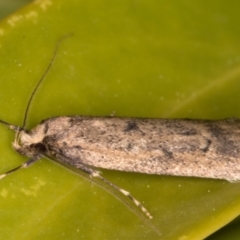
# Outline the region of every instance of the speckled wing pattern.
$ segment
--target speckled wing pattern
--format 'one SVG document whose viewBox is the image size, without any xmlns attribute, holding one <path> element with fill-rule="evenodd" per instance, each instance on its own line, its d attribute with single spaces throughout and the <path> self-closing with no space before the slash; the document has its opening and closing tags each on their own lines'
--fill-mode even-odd
<svg viewBox="0 0 240 240">
<path fill-rule="evenodd" d="M 91 117 L 72 116 L 68 117 L 56 117 L 45 120 L 29 133 L 37 131 L 44 126 L 45 136 L 41 143 L 44 144 L 45 154 L 61 160 L 77 168 L 84 166 L 118 170 L 123 171 L 152 174 L 182 176 L 189 176 L 209 178 L 224 179 L 231 181 L 238 181 L 240 177 L 240 121 L 236 119 L 231 119 L 215 121 L 207 120 L 169 119 L 152 119 L 130 118 L 104 117 Z"/>
</svg>

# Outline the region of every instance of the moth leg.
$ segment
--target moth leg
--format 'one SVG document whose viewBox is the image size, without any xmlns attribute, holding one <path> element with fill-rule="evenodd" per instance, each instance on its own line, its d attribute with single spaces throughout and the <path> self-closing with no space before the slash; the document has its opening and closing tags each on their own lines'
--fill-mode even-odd
<svg viewBox="0 0 240 240">
<path fill-rule="evenodd" d="M 91 176 L 96 177 L 97 177 L 101 179 L 104 182 L 109 185 L 123 194 L 131 200 L 133 201 L 136 206 L 140 208 L 145 215 L 150 219 L 154 218 L 152 216 L 144 206 L 135 198 L 130 194 L 131 193 L 121 188 L 109 181 L 103 177 L 98 173 L 96 174 L 95 172 L 95 174 Z"/>
<path fill-rule="evenodd" d="M 140 208 L 145 215 L 150 219 L 154 218 L 152 216 L 144 206 L 135 198 L 127 191 L 119 187 L 106 179 L 100 175 L 100 172 L 86 166 L 82 164 L 78 164 L 78 168 L 87 173 L 92 177 L 96 177 L 100 179 L 105 183 L 109 185 L 113 188 L 120 192 L 130 199 L 132 201 L 133 201 L 136 206 Z"/>
<path fill-rule="evenodd" d="M 29 167 L 31 165 L 42 157 L 41 155 L 37 155 L 33 157 L 28 160 L 19 166 L 8 171 L 2 174 L 0 174 L 0 180 L 18 170 Z"/>
<path fill-rule="evenodd" d="M 119 187 L 101 176 L 99 171 L 95 170 L 88 166 L 79 162 L 73 166 L 73 165 L 70 163 L 75 161 L 73 159 L 69 159 L 66 157 L 59 154 L 56 154 L 55 158 L 52 158 L 52 157 L 45 154 L 43 155 L 51 159 L 53 159 L 57 162 L 64 165 L 64 163 L 70 166 L 75 167 L 78 169 L 79 169 L 88 174 L 89 174 L 90 177 L 96 177 L 103 181 L 105 183 L 118 191 L 127 197 L 132 201 L 133 201 L 136 206 L 140 208 L 145 215 L 150 219 L 154 218 L 152 216 L 142 204 L 127 191 Z"/>
</svg>

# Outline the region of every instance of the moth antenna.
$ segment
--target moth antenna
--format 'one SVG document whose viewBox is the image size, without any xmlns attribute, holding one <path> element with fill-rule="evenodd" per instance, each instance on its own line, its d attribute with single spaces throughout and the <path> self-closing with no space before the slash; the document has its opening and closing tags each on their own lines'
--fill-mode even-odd
<svg viewBox="0 0 240 240">
<path fill-rule="evenodd" d="M 56 58 L 57 53 L 60 45 L 62 41 L 69 37 L 73 35 L 72 33 L 70 34 L 68 34 L 62 37 L 58 40 L 53 53 L 51 60 L 48 65 L 44 73 L 38 82 L 33 91 L 31 94 L 29 99 L 25 110 L 23 122 L 22 127 L 22 129 L 26 129 L 25 128 L 28 116 L 29 109 L 33 99 L 39 87 L 45 78 L 52 66 Z"/>
<path fill-rule="evenodd" d="M 0 123 L 17 132 L 17 140 L 19 137 L 19 133 L 23 130 L 24 130 L 26 125 L 29 109 L 33 99 L 39 87 L 45 78 L 55 60 L 60 43 L 65 39 L 73 35 L 72 33 L 70 34 L 68 34 L 62 37 L 58 40 L 50 62 L 47 67 L 44 73 L 31 94 L 29 99 L 25 110 L 23 122 L 22 127 L 10 124 L 2 120 L 0 120 Z"/>
<path fill-rule="evenodd" d="M 0 123 L 6 126 L 10 129 L 16 131 L 14 132 L 19 132 L 23 129 L 21 127 L 14 125 L 8 123 L 2 120 L 0 120 Z"/>
</svg>

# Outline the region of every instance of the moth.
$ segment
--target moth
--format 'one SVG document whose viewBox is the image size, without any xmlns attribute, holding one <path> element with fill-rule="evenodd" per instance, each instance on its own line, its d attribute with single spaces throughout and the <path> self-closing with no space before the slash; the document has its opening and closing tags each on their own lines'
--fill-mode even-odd
<svg viewBox="0 0 240 240">
<path fill-rule="evenodd" d="M 21 154 L 30 158 L 25 163 L 1 175 L 0 179 L 19 169 L 28 167 L 41 158 L 45 157 L 75 168 L 79 169 L 93 177 L 97 177 L 114 188 L 118 190 L 133 201 L 149 218 L 153 218 L 144 206 L 128 192 L 115 185 L 104 178 L 96 168 L 111 169 L 122 171 L 151 174 L 181 176 L 189 176 L 205 178 L 224 179 L 232 182 L 240 180 L 240 121 L 237 119 L 229 119 L 216 121 L 208 120 L 174 119 L 155 119 L 133 118 L 105 117 L 63 116 L 50 118 L 43 121 L 30 131 L 25 128 L 28 115 L 29 107 L 36 92 L 54 62 L 59 45 L 65 37 L 59 40 L 50 63 L 42 77 L 35 88 L 29 100 L 25 113 L 22 127 L 12 125 L 4 121 L 0 120 L 0 122 L 16 132 L 16 136 L 12 147 Z"/>
</svg>

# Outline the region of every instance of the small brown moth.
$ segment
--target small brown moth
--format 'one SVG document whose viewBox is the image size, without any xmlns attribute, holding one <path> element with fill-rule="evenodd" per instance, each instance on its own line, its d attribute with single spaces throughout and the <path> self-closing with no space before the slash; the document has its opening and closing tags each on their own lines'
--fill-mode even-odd
<svg viewBox="0 0 240 240">
<path fill-rule="evenodd" d="M 105 179 L 100 174 L 95 168 L 115 169 L 116 170 L 151 174 L 200 177 L 205 178 L 224 179 L 232 182 L 240 180 L 240 121 L 236 119 L 231 119 L 215 121 L 207 120 L 173 119 L 150 119 L 134 118 L 100 117 L 66 116 L 50 118 L 41 122 L 38 126 L 28 132 L 25 127 L 30 105 L 35 94 L 39 86 L 42 82 L 54 61 L 61 39 L 57 45 L 51 61 L 47 69 L 35 88 L 29 100 L 24 116 L 23 127 L 15 126 L 0 120 L 0 122 L 16 132 L 15 140 L 13 144 L 13 148 L 22 155 L 29 157 L 29 160 L 17 167 L 1 175 L 0 179 L 19 169 L 27 167 L 41 158 L 45 157 L 75 168 L 79 169 L 93 177 L 97 177 L 116 189 L 131 199 L 149 218 L 153 218 L 148 211 L 142 206 L 140 202 L 131 196 L 130 193 L 122 189 Z"/>
</svg>

